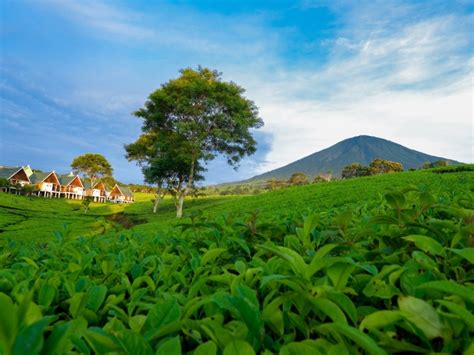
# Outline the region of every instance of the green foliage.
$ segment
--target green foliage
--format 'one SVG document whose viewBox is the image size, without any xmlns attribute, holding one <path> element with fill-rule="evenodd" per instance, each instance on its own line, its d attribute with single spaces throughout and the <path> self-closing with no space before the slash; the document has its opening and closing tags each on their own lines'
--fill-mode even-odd
<svg viewBox="0 0 474 355">
<path fill-rule="evenodd" d="M 369 187 L 382 181 L 394 182 L 393 178 L 367 178 L 358 183 L 343 181 L 321 186 L 305 186 L 276 191 L 262 196 L 231 199 L 237 210 L 254 199 L 268 203 L 282 197 L 306 196 L 309 191 L 333 191 L 341 193 L 346 185 L 355 195 L 367 198 L 367 202 L 347 203 L 343 193 L 338 204 L 277 215 L 275 203 L 267 214 L 254 212 L 248 215 L 225 214 L 220 200 L 212 200 L 220 214 L 210 217 L 198 211 L 172 228 L 160 228 L 149 234 L 111 232 L 91 237 L 71 238 L 59 232 L 56 238 L 38 243 L 16 241 L 7 243 L 0 254 L 0 353 L 67 353 L 250 354 L 261 353 L 302 354 L 469 353 L 474 322 L 472 314 L 474 307 L 473 290 L 474 198 L 470 183 L 455 183 L 455 177 L 418 172 L 410 176 L 410 181 L 419 174 L 432 178 L 454 181 L 453 185 L 409 186 L 372 195 Z M 298 206 L 295 199 L 290 205 Z"/>
<path fill-rule="evenodd" d="M 0 178 L 0 189 L 5 188 L 6 188 L 10 187 L 10 183 L 8 179 L 4 178 Z"/>
<path fill-rule="evenodd" d="M 299 186 L 304 185 L 309 183 L 308 177 L 303 173 L 299 172 L 295 173 L 294 172 L 288 181 L 288 185 L 293 186 Z"/>
<path fill-rule="evenodd" d="M 87 153 L 88 154 L 81 155 L 75 158 L 71 164 L 71 168 L 77 173 L 81 173 L 90 179 L 92 186 L 98 178 L 104 177 L 112 175 L 113 170 L 110 164 L 105 157 L 99 154 Z"/>
<path fill-rule="evenodd" d="M 273 178 L 269 180 L 268 180 L 265 185 L 265 189 L 270 191 L 288 186 L 288 182 L 284 180 L 281 180 Z"/>
<path fill-rule="evenodd" d="M 400 163 L 387 160 L 379 159 L 374 159 L 369 166 L 371 170 L 371 174 L 373 175 L 387 173 L 396 172 L 400 172 L 404 170 L 402 164 Z"/>
<path fill-rule="evenodd" d="M 263 121 L 258 116 L 258 110 L 254 103 L 243 96 L 244 89 L 232 82 L 224 82 L 219 72 L 198 66 L 197 70 L 189 68 L 183 69 L 179 78 L 168 81 L 150 95 L 143 108 L 136 111 L 135 115 L 143 120 L 142 133 L 136 142 L 125 146 L 128 160 L 137 160 L 142 167 L 146 182 L 175 191 L 177 212 L 177 217 L 181 217 L 184 199 L 194 186 L 204 168 L 204 164 L 220 154 L 224 156 L 230 165 L 236 167 L 243 157 L 252 154 L 256 151 L 256 142 L 249 130 L 262 127 Z"/>
<path fill-rule="evenodd" d="M 458 165 L 448 166 L 436 168 L 432 170 L 434 173 L 441 174 L 447 173 L 468 172 L 474 172 L 474 164 L 461 164 L 463 165 Z"/>
<path fill-rule="evenodd" d="M 37 186 L 36 185 L 28 184 L 23 186 L 20 189 L 20 193 L 24 195 L 29 196 L 36 194 L 39 190 Z"/>
<path fill-rule="evenodd" d="M 438 161 L 430 162 L 425 162 L 422 166 L 421 168 L 424 169 L 428 169 L 437 168 L 446 167 L 449 165 L 447 161 L 443 160 L 436 160 Z"/>
<path fill-rule="evenodd" d="M 369 168 L 361 165 L 362 164 L 357 163 L 353 163 L 344 167 L 340 176 L 344 179 L 367 176 L 371 175 L 371 172 Z"/>
<path fill-rule="evenodd" d="M 321 183 L 330 182 L 332 179 L 332 174 L 327 174 L 325 175 L 320 175 L 316 176 L 313 180 L 313 183 Z"/>
<path fill-rule="evenodd" d="M 344 167 L 341 176 L 346 179 L 349 178 L 366 176 L 398 172 L 403 172 L 403 165 L 400 163 L 387 160 L 379 159 L 379 158 L 372 161 L 369 166 L 363 166 L 358 163 L 354 163 Z"/>
<path fill-rule="evenodd" d="M 89 209 L 90 205 L 93 201 L 93 198 L 91 196 L 87 196 L 82 199 L 82 203 L 81 204 L 84 209 L 84 213 L 87 213 Z"/>
</svg>

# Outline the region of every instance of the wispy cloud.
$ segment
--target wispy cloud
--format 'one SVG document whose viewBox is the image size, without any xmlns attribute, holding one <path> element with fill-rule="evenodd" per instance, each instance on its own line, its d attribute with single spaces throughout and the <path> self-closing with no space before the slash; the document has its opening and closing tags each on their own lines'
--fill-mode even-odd
<svg viewBox="0 0 474 355">
<path fill-rule="evenodd" d="M 98 37 L 103 37 L 133 44 L 138 42 L 147 43 L 154 46 L 159 45 L 176 50 L 180 50 L 206 54 L 217 53 L 222 56 L 230 56 L 236 53 L 244 54 L 265 55 L 269 48 L 278 44 L 278 37 L 266 31 L 262 23 L 266 17 L 256 14 L 242 15 L 220 15 L 196 11 L 191 8 L 183 8 L 165 3 L 155 4 L 149 6 L 150 11 L 145 13 L 121 6 L 119 2 L 111 2 L 99 0 L 68 1 L 56 0 L 48 0 L 48 4 L 53 4 L 52 9 L 64 17 L 69 18 Z"/>
<path fill-rule="evenodd" d="M 140 40 L 151 38 L 155 35 L 154 31 L 139 24 L 144 19 L 144 15 L 138 12 L 134 12 L 129 9 L 125 10 L 113 5 L 112 7 L 111 2 L 106 2 L 90 0 L 75 1 L 49 0 L 44 3 L 59 12 L 64 16 L 70 17 L 79 23 L 94 29 L 99 34 L 127 39 Z"/>
<path fill-rule="evenodd" d="M 348 28 L 341 29 L 341 36 L 333 40 L 332 54 L 325 66 L 294 70 L 281 69 L 270 72 L 258 67 L 259 75 L 248 76 L 236 69 L 235 76 L 241 76 L 249 89 L 249 95 L 257 100 L 266 123 L 265 130 L 273 134 L 274 140 L 266 162 L 259 167 L 260 173 L 275 168 L 330 145 L 342 139 L 359 134 L 369 134 L 390 139 L 413 148 L 432 154 L 470 162 L 474 160 L 472 149 L 472 83 L 473 63 L 471 58 L 472 40 L 469 30 L 472 20 L 469 16 L 450 14 L 420 19 L 416 16 L 406 18 L 392 31 L 379 30 L 378 26 L 394 20 L 388 10 L 380 24 L 376 20 L 368 29 L 365 21 L 359 28 L 352 20 L 350 30 L 357 34 L 350 37 L 341 37 L 349 32 Z"/>
</svg>

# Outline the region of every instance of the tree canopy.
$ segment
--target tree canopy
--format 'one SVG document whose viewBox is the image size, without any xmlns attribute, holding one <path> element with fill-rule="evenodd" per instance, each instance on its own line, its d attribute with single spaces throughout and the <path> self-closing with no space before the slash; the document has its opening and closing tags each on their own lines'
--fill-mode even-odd
<svg viewBox="0 0 474 355">
<path fill-rule="evenodd" d="M 436 160 L 438 161 L 431 162 L 427 162 L 422 165 L 421 169 L 429 169 L 439 167 L 444 167 L 448 166 L 448 162 L 444 160 Z"/>
<path fill-rule="evenodd" d="M 100 178 L 112 175 L 113 170 L 110 164 L 104 156 L 100 154 L 88 153 L 87 154 L 81 155 L 75 158 L 71 164 L 71 167 L 75 173 L 81 173 L 90 179 L 92 186 L 95 182 L 99 177 Z"/>
<path fill-rule="evenodd" d="M 403 171 L 403 165 L 400 163 L 387 160 L 380 159 L 376 159 L 370 164 L 370 168 L 372 171 L 372 175 L 394 172 L 399 172 Z"/>
<path fill-rule="evenodd" d="M 362 165 L 358 163 L 354 163 L 344 167 L 341 175 L 343 179 L 351 178 L 356 177 L 366 176 L 370 175 L 370 171 L 368 167 L 362 166 Z"/>
<path fill-rule="evenodd" d="M 297 172 L 292 174 L 288 181 L 288 184 L 292 186 L 304 185 L 309 183 L 308 177 L 302 172 Z"/>
<path fill-rule="evenodd" d="M 363 166 L 359 163 L 355 163 L 345 166 L 342 171 L 342 178 L 345 179 L 349 178 L 366 176 L 382 174 L 395 172 L 399 172 L 403 171 L 403 165 L 400 163 L 382 159 L 374 159 L 369 166 Z"/>
<path fill-rule="evenodd" d="M 142 168 L 146 181 L 160 186 L 164 185 L 171 186 L 176 190 L 177 204 L 177 216 L 181 218 L 184 198 L 193 188 L 196 181 L 200 179 L 205 164 L 219 155 L 224 156 L 230 165 L 236 167 L 244 156 L 252 154 L 256 151 L 256 142 L 250 130 L 261 127 L 264 123 L 258 116 L 258 110 L 254 103 L 243 96 L 244 89 L 232 82 L 225 82 L 218 71 L 200 67 L 196 70 L 190 68 L 182 69 L 180 77 L 169 81 L 151 94 L 143 107 L 133 114 L 143 120 L 142 133 L 136 142 L 125 146 L 128 160 L 138 160 Z"/>
</svg>

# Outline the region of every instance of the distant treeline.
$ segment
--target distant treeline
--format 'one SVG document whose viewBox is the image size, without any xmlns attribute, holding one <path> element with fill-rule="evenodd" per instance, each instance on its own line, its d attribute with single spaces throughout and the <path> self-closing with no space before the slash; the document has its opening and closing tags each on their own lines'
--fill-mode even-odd
<svg viewBox="0 0 474 355">
<path fill-rule="evenodd" d="M 265 191 L 269 191 L 277 189 L 310 184 L 323 183 L 339 180 L 330 170 L 324 174 L 317 175 L 312 179 L 302 172 L 296 172 L 288 179 L 281 179 L 273 178 L 259 183 L 224 186 L 212 186 L 204 188 L 203 193 L 211 195 L 239 195 L 258 194 Z M 375 159 L 369 166 L 365 166 L 358 163 L 353 163 L 344 167 L 341 174 L 341 179 L 345 179 L 405 171 L 402 163 L 381 159 Z M 409 170 L 435 169 L 434 172 L 439 173 L 466 171 L 474 171 L 473 165 L 461 165 L 449 167 L 447 161 L 440 160 L 433 162 L 427 162 L 417 169 L 410 168 Z"/>
</svg>

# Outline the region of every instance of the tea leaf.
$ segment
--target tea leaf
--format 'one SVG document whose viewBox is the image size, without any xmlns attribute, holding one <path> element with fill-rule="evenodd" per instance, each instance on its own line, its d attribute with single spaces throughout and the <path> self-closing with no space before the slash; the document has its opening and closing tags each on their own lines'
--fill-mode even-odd
<svg viewBox="0 0 474 355">
<path fill-rule="evenodd" d="M 251 346 L 247 342 L 240 340 L 234 340 L 228 344 L 225 348 L 223 352 L 223 355 L 255 355 L 255 352 Z"/>
<path fill-rule="evenodd" d="M 402 238 L 409 241 L 414 242 L 417 247 L 422 250 L 433 255 L 445 255 L 445 253 L 444 249 L 442 245 L 432 238 L 426 236 L 420 235 L 409 235 L 411 236 L 404 237 Z"/>
<path fill-rule="evenodd" d="M 121 346 L 120 346 L 115 338 L 102 329 L 96 327 L 92 327 L 84 331 L 84 337 L 91 347 L 96 353 L 107 353 L 119 351 L 121 350 Z"/>
<path fill-rule="evenodd" d="M 442 336 L 442 332 L 443 326 L 435 309 L 428 303 L 420 299 L 409 296 L 402 296 L 398 298 L 398 303 L 402 316 L 424 333 L 427 338 L 431 339 Z"/>
<path fill-rule="evenodd" d="M 418 286 L 418 288 L 429 289 L 438 291 L 446 293 L 452 295 L 456 295 L 462 298 L 467 302 L 474 303 L 474 294 L 472 290 L 464 286 L 458 284 L 452 281 L 430 281 Z"/>
<path fill-rule="evenodd" d="M 197 347 L 194 351 L 194 355 L 216 355 L 217 353 L 217 347 L 215 343 L 211 341 L 209 341 L 207 342 L 202 344 Z"/>
<path fill-rule="evenodd" d="M 211 249 L 206 252 L 201 258 L 201 265 L 205 265 L 210 262 L 214 262 L 219 256 L 227 251 L 227 249 L 223 248 L 214 248 L 216 249 Z"/>
<path fill-rule="evenodd" d="M 474 248 L 466 248 L 462 249 L 449 249 L 449 250 L 462 257 L 469 261 L 472 264 L 474 264 Z"/>
<path fill-rule="evenodd" d="M 179 321 L 181 314 L 180 308 L 175 300 L 171 299 L 164 301 L 158 302 L 150 311 L 145 322 L 144 327 L 144 335 L 146 339 L 151 339 L 160 335 L 160 331 L 162 332 L 165 327 Z"/>
<path fill-rule="evenodd" d="M 397 311 L 391 311 L 385 310 L 381 311 L 375 312 L 366 316 L 360 324 L 359 328 L 360 330 L 369 329 L 375 329 L 382 328 L 397 322 L 401 319 L 403 319 L 403 315 Z"/>
<path fill-rule="evenodd" d="M 13 348 L 12 354 L 16 355 L 31 354 L 35 354 L 39 353 L 43 346 L 44 341 L 43 337 L 43 333 L 46 327 L 49 323 L 55 319 L 55 317 L 45 317 L 40 320 L 24 328 L 17 334 Z"/>
<path fill-rule="evenodd" d="M 324 331 L 329 331 L 342 334 L 347 338 L 353 341 L 363 349 L 369 354 L 378 355 L 382 355 L 388 354 L 377 345 L 373 339 L 359 330 L 342 323 L 330 323 L 319 326 L 320 329 Z"/>
<path fill-rule="evenodd" d="M 87 307 L 93 311 L 97 312 L 104 301 L 107 293 L 107 287 L 103 285 L 99 286 L 94 286 L 89 289 L 87 297 Z"/>
<path fill-rule="evenodd" d="M 180 339 L 179 335 L 171 338 L 165 339 L 159 344 L 157 350 L 155 354 L 158 355 L 181 355 L 181 346 Z"/>
<path fill-rule="evenodd" d="M 440 300 L 435 301 L 444 306 L 450 311 L 454 314 L 456 315 L 464 321 L 468 327 L 470 331 L 474 331 L 474 315 L 465 308 L 455 303 L 441 300 Z"/>
</svg>

